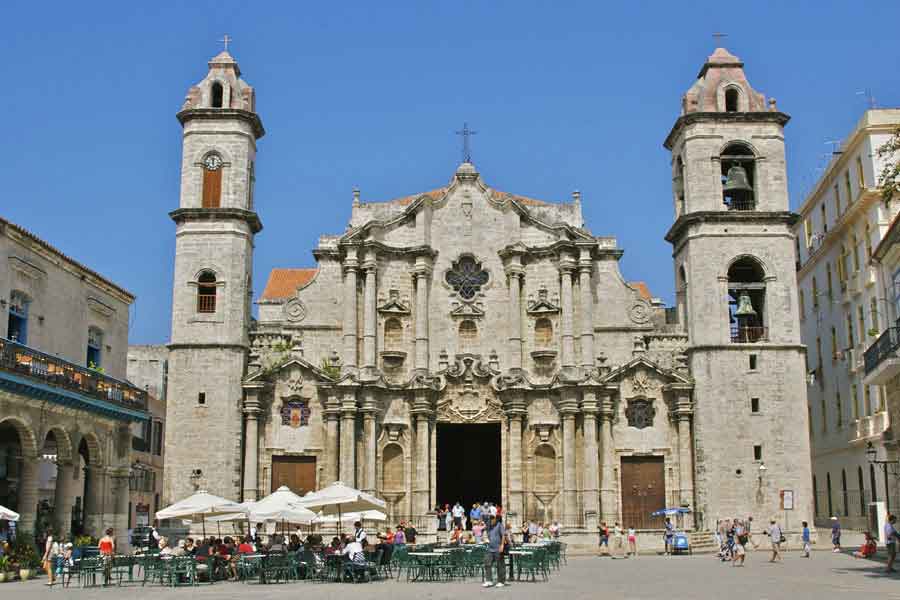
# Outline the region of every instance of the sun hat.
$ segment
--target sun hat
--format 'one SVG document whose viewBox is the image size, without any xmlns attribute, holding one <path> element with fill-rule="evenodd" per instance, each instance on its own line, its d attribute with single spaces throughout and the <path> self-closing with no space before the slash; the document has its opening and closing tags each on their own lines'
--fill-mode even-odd
<svg viewBox="0 0 900 600">
<path fill-rule="evenodd" d="M 831 519 L 832 520 L 836 521 L 837 520 L 838 520 L 836 516 L 832 516 Z"/>
</svg>

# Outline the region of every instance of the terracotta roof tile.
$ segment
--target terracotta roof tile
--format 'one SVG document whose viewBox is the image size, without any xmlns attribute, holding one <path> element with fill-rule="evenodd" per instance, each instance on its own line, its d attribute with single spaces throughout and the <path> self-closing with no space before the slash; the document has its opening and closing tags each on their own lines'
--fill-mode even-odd
<svg viewBox="0 0 900 600">
<path fill-rule="evenodd" d="M 288 298 L 294 295 L 298 287 L 304 285 L 313 279 L 319 269 L 316 268 L 276 268 L 271 271 L 264 290 L 261 296 L 260 300 L 276 300 Z"/>
<path fill-rule="evenodd" d="M 547 206 L 552 204 L 552 203 L 528 197 L 514 194 L 508 194 L 514 199 L 523 205 L 540 206 Z M 495 200 L 499 200 L 506 196 L 508 193 L 498 190 L 491 189 L 492 196 Z"/>
<path fill-rule="evenodd" d="M 653 298 L 648 287 L 646 283 L 641 281 L 628 282 L 629 286 L 637 291 L 642 298 L 649 301 Z"/>
<path fill-rule="evenodd" d="M 405 206 L 410 204 L 421 196 L 424 195 L 428 196 L 433 199 L 439 199 L 447 191 L 447 187 L 443 187 L 417 194 L 396 198 L 386 201 L 386 203 Z"/>
</svg>

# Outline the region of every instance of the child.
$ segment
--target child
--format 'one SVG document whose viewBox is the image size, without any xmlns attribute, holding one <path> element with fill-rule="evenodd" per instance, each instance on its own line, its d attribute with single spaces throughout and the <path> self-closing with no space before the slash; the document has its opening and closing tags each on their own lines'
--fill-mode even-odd
<svg viewBox="0 0 900 600">
<path fill-rule="evenodd" d="M 810 559 L 810 532 L 807 521 L 802 521 L 802 534 L 803 552 L 803 556 Z"/>
<path fill-rule="evenodd" d="M 64 545 L 64 551 L 62 555 L 62 563 L 60 567 L 58 567 L 58 575 L 62 576 L 61 580 L 64 587 L 68 587 L 71 580 L 71 575 L 74 568 L 73 547 L 73 543 L 69 542 Z"/>
<path fill-rule="evenodd" d="M 637 554 L 636 547 L 636 532 L 633 527 L 629 527 L 628 530 L 627 535 L 629 550 L 629 554 L 635 558 Z"/>
<path fill-rule="evenodd" d="M 866 531 L 865 534 L 865 541 L 858 551 L 853 553 L 853 557 L 867 559 L 874 555 L 877 549 L 877 545 L 870 532 Z"/>
</svg>

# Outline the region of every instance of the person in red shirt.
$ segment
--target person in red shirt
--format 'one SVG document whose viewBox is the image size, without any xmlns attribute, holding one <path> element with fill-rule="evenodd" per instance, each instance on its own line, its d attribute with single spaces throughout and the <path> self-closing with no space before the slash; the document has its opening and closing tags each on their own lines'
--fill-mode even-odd
<svg viewBox="0 0 900 600">
<path fill-rule="evenodd" d="M 870 532 L 865 532 L 865 542 L 859 549 L 859 550 L 853 553 L 854 557 L 867 559 L 874 555 L 877 549 L 877 545 Z"/>
</svg>

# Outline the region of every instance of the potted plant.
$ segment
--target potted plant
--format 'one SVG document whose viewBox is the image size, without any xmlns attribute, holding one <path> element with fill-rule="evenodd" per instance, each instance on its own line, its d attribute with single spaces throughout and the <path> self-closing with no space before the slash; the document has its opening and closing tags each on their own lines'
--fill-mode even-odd
<svg viewBox="0 0 900 600">
<path fill-rule="evenodd" d="M 31 536 L 21 533 L 16 538 L 12 548 L 11 554 L 13 561 L 17 563 L 18 567 L 20 580 L 25 581 L 34 576 L 40 567 L 41 563 L 40 556 Z"/>
<path fill-rule="evenodd" d="M 0 583 L 8 581 L 12 579 L 12 575 L 9 571 L 10 564 L 9 563 L 9 558 L 6 556 L 0 556 Z"/>
</svg>

